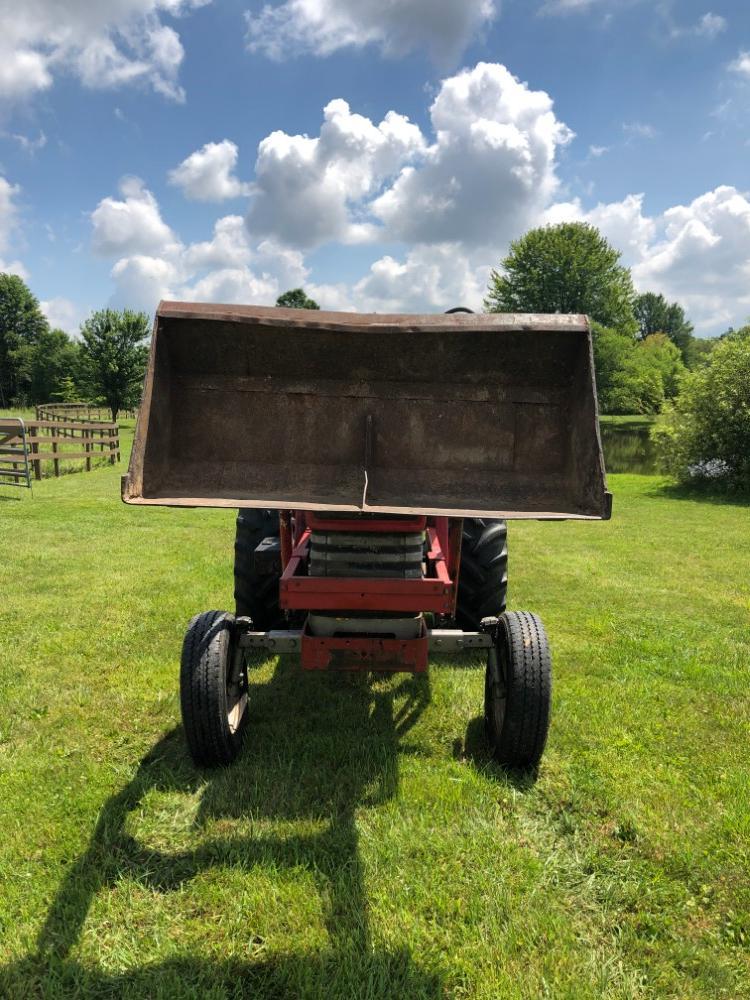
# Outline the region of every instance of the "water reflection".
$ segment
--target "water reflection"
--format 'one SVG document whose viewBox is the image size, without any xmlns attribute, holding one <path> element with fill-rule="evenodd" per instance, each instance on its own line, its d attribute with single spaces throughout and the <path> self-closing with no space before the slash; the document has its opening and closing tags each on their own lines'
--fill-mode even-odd
<svg viewBox="0 0 750 1000">
<path fill-rule="evenodd" d="M 607 473 L 630 473 L 650 475 L 658 472 L 654 447 L 649 437 L 650 421 L 615 424 L 603 421 L 601 425 L 601 435 Z"/>
</svg>

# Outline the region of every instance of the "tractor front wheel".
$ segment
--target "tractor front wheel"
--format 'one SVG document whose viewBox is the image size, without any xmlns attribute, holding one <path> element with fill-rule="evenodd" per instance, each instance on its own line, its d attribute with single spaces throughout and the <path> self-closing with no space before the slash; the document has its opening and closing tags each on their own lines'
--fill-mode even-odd
<svg viewBox="0 0 750 1000">
<path fill-rule="evenodd" d="M 488 743 L 495 759 L 506 767 L 531 770 L 537 766 L 543 754 L 549 728 L 551 693 L 551 659 L 548 641 L 542 622 L 536 615 L 528 612 L 505 612 L 498 620 L 495 644 L 489 652 L 485 680 L 485 726 Z"/>
<path fill-rule="evenodd" d="M 243 655 L 236 648 L 234 637 L 234 616 L 226 612 L 208 611 L 194 617 L 189 624 L 183 644 L 180 680 L 180 694 L 183 725 L 191 757 L 198 766 L 214 767 L 230 764 L 240 752 L 247 720 L 247 687 Z"/>
</svg>

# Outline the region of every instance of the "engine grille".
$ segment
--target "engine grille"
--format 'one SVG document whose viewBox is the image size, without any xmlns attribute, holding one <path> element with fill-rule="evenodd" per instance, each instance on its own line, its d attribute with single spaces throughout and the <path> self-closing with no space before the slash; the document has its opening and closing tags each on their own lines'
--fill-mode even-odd
<svg viewBox="0 0 750 1000">
<path fill-rule="evenodd" d="M 326 532 L 313 531 L 311 536 L 309 570 L 310 576 L 345 577 L 374 577 L 408 579 L 419 579 L 423 572 L 424 536 L 423 532 L 383 534 L 378 533 Z"/>
</svg>

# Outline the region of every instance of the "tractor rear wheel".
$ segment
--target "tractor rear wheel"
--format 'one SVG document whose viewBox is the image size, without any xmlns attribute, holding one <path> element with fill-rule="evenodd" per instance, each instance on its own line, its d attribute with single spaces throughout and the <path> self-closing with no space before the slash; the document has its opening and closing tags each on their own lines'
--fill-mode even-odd
<svg viewBox="0 0 750 1000">
<path fill-rule="evenodd" d="M 485 730 L 491 751 L 498 762 L 510 768 L 533 769 L 538 765 L 545 747 L 549 725 L 551 696 L 551 659 L 548 641 L 543 625 L 537 616 L 528 612 L 505 612 L 498 621 L 494 647 L 489 651 L 485 683 Z"/>
<path fill-rule="evenodd" d="M 236 525 L 234 569 L 234 593 L 237 616 L 249 616 L 257 630 L 268 630 L 283 627 L 285 619 L 279 604 L 279 572 L 258 573 L 255 563 L 255 550 L 266 537 L 280 538 L 279 511 L 264 509 L 239 509 Z"/>
<path fill-rule="evenodd" d="M 481 620 L 486 617 L 495 617 L 505 611 L 507 591 L 508 565 L 507 526 L 505 521 L 480 518 L 464 518 L 457 600 L 456 620 L 459 627 L 474 631 L 478 630 Z"/>
<path fill-rule="evenodd" d="M 247 687 L 243 656 L 236 649 L 234 641 L 234 616 L 226 612 L 209 611 L 195 616 L 190 622 L 183 643 L 180 679 L 180 694 L 183 725 L 191 757 L 198 766 L 213 767 L 230 764 L 240 752 L 247 720 Z"/>
</svg>

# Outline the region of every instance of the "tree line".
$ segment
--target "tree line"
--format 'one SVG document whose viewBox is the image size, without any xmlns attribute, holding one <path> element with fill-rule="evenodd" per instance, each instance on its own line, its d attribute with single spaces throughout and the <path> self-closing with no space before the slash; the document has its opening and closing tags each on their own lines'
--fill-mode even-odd
<svg viewBox="0 0 750 1000">
<path fill-rule="evenodd" d="M 484 308 L 500 312 L 585 313 L 591 318 L 599 409 L 606 414 L 660 414 L 651 432 L 664 470 L 682 483 L 703 480 L 750 491 L 750 325 L 712 339 L 696 338 L 681 306 L 655 293 L 636 294 L 629 270 L 621 264 L 621 255 L 594 227 L 583 223 L 565 223 L 534 229 L 513 244 L 498 270 L 493 271 Z"/>
<path fill-rule="evenodd" d="M 485 307 L 488 311 L 509 312 L 586 313 L 593 322 L 594 352 L 600 410 L 606 414 L 652 414 L 660 412 L 665 402 L 676 397 L 683 374 L 703 364 L 716 341 L 696 338 L 680 304 L 667 301 L 663 295 L 650 292 L 636 294 L 629 269 L 620 264 L 621 253 L 610 245 L 596 228 L 584 223 L 564 223 L 535 229 L 513 243 L 500 268 L 492 272 Z"/>
<path fill-rule="evenodd" d="M 120 410 L 135 408 L 139 402 L 148 354 L 149 320 L 146 313 L 105 309 L 94 312 L 80 326 L 80 339 L 73 339 L 64 330 L 51 328 L 36 298 L 18 275 L 0 274 L 0 408 L 25 407 L 39 403 L 84 401 L 108 406 L 115 421 Z"/>
</svg>

